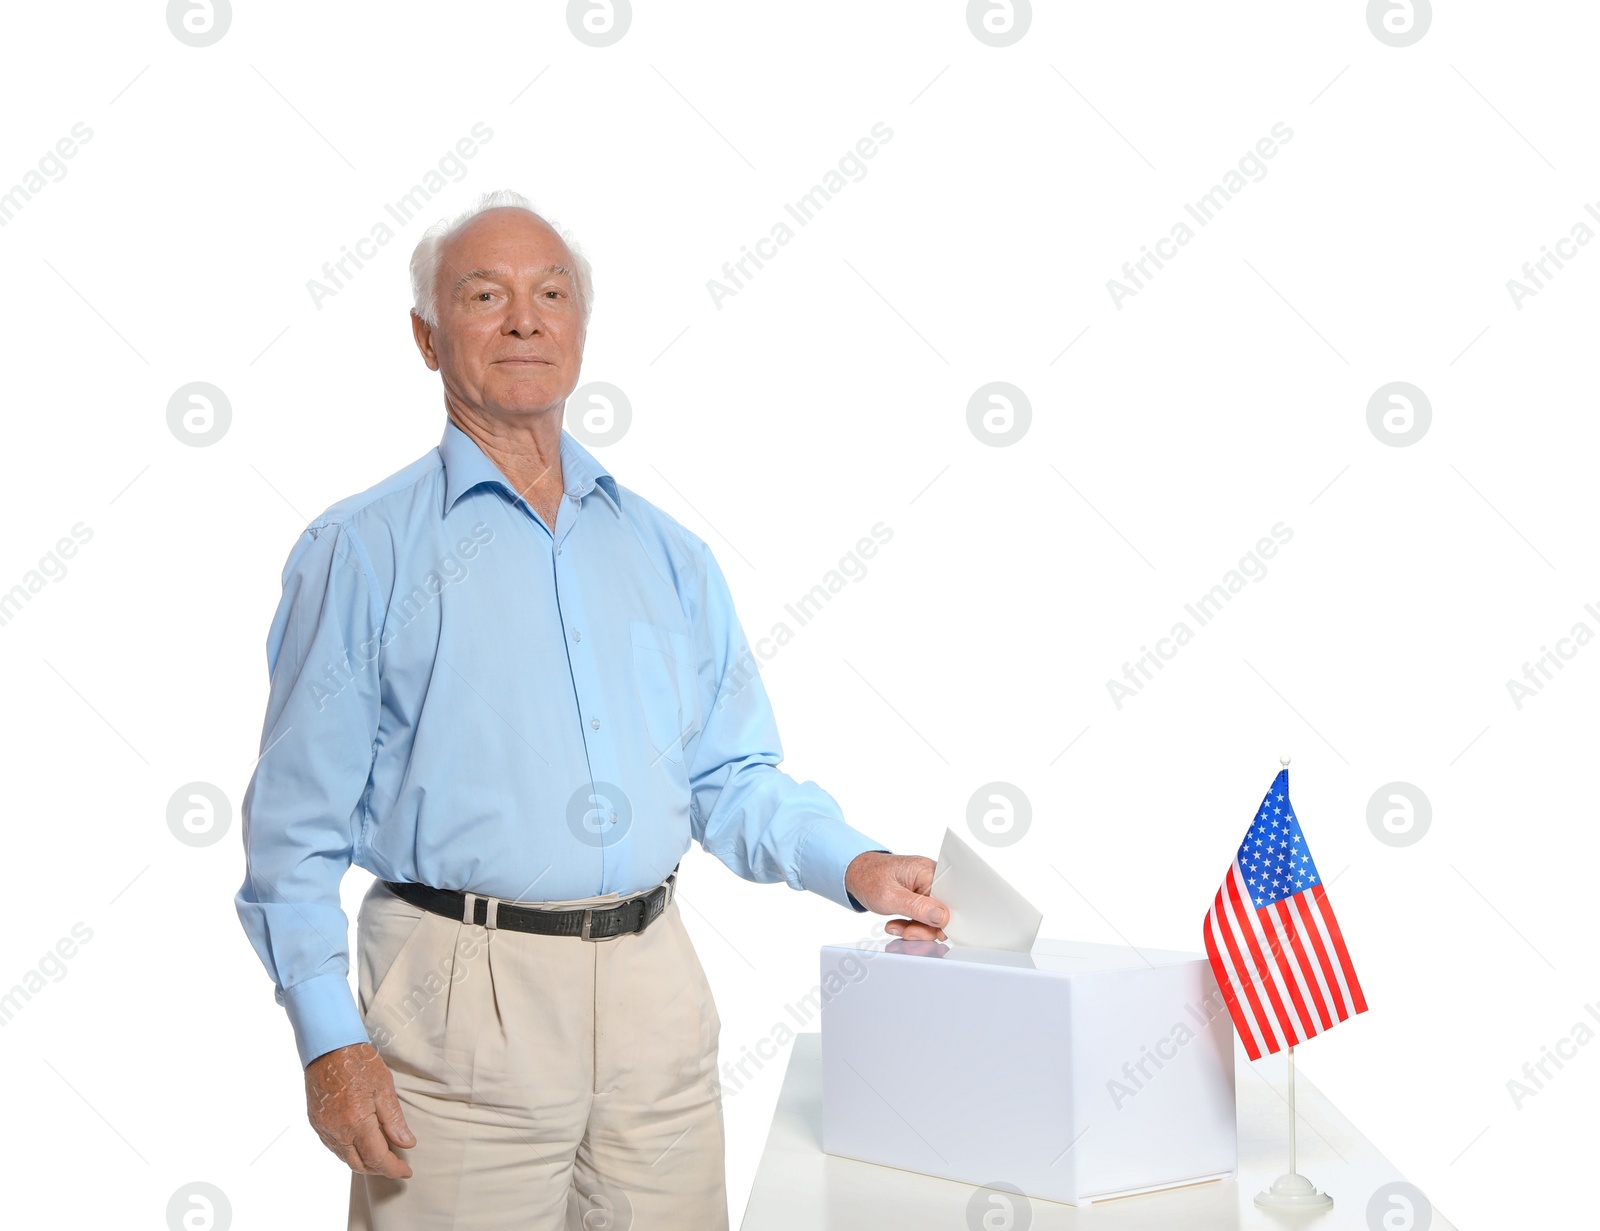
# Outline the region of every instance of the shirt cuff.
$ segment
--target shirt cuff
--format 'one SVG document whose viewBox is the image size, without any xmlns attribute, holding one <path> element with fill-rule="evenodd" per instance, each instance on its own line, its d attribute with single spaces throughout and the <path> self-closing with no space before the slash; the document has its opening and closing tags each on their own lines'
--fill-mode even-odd
<svg viewBox="0 0 1600 1231">
<path fill-rule="evenodd" d="M 335 972 L 310 977 L 279 993 L 278 998 L 285 1008 L 294 1031 L 296 1045 L 303 1069 L 319 1056 L 342 1047 L 370 1041 L 350 988 L 347 976 Z"/>
<path fill-rule="evenodd" d="M 845 888 L 845 873 L 852 860 L 865 851 L 891 853 L 871 839 L 841 820 L 819 822 L 807 835 L 798 858 L 798 868 L 803 887 L 857 913 L 867 910 Z"/>
</svg>

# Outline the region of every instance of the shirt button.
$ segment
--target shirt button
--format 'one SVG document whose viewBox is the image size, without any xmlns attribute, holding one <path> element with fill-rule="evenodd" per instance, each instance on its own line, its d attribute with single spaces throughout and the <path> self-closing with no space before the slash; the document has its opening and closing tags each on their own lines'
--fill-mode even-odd
<svg viewBox="0 0 1600 1231">
<path fill-rule="evenodd" d="M 556 553 L 558 556 L 562 553 L 562 549 L 559 545 L 556 549 Z"/>
<path fill-rule="evenodd" d="M 598 730 L 601 724 L 599 718 L 592 718 L 590 724 L 592 729 Z"/>
<path fill-rule="evenodd" d="M 575 643 L 581 641 L 581 632 L 575 629 L 572 634 L 572 638 Z"/>
</svg>

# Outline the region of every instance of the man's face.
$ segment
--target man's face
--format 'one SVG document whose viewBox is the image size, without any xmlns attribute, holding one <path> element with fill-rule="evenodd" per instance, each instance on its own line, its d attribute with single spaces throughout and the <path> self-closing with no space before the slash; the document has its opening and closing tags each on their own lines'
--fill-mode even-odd
<svg viewBox="0 0 1600 1231">
<path fill-rule="evenodd" d="M 430 326 L 413 315 L 414 335 L 429 367 L 440 371 L 449 397 L 460 405 L 499 417 L 517 418 L 561 405 L 577 384 L 585 337 L 570 251 L 555 232 L 527 211 L 506 206 L 479 214 L 443 245 L 436 289 L 438 325 Z"/>
</svg>

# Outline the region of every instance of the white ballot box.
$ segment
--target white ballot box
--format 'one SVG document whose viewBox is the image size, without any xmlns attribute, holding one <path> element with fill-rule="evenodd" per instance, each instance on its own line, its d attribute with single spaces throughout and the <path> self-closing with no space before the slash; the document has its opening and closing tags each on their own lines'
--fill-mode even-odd
<svg viewBox="0 0 1600 1231">
<path fill-rule="evenodd" d="M 1008 1186 L 1030 1197 L 1078 1204 L 1233 1175 L 1237 1166 L 1233 1027 L 1206 959 L 1190 953 L 1040 940 L 1026 953 L 886 938 L 825 946 L 821 949 L 823 1149 L 828 1153 L 979 1185 Z"/>
</svg>

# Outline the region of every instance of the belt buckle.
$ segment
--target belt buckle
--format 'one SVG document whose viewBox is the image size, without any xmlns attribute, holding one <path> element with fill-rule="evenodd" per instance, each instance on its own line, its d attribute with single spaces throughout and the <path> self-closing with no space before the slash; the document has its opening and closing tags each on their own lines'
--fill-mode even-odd
<svg viewBox="0 0 1600 1231">
<path fill-rule="evenodd" d="M 581 922 L 580 935 L 583 940 L 597 942 L 617 939 L 621 935 L 642 932 L 652 919 L 650 912 L 650 904 L 655 896 L 655 890 L 643 897 L 631 900 L 639 901 L 640 905 L 638 925 L 627 931 L 619 931 L 603 936 L 591 935 L 592 919 L 595 908 L 584 908 Z M 666 892 L 662 897 L 662 911 L 671 897 L 673 887 L 670 877 L 666 887 Z M 625 908 L 626 903 L 615 907 L 599 908 L 613 911 Z"/>
<path fill-rule="evenodd" d="M 585 941 L 598 942 L 616 939 L 620 933 L 613 933 L 609 935 L 597 936 L 591 934 L 594 908 L 584 908 L 581 923 L 580 937 Z"/>
</svg>

